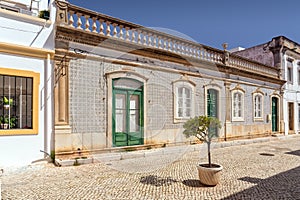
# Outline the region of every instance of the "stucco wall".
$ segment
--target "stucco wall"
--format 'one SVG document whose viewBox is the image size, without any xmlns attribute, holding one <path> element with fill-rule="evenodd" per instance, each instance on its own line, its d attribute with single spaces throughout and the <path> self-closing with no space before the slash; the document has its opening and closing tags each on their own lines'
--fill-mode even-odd
<svg viewBox="0 0 300 200">
<path fill-rule="evenodd" d="M 107 114 L 108 106 L 107 102 L 108 98 L 107 90 L 108 90 L 106 73 L 120 70 L 129 67 L 122 65 L 87 59 L 73 59 L 70 63 L 69 74 L 70 72 L 70 84 L 69 88 L 70 96 L 70 124 L 73 132 L 64 137 L 68 139 L 64 142 L 60 140 L 60 147 L 57 142 L 56 150 L 66 151 L 79 149 L 92 150 L 102 149 L 110 146 L 106 141 L 112 139 L 106 134 L 111 127 L 107 127 Z M 135 72 L 147 78 L 145 99 L 146 105 L 146 119 L 144 125 L 146 130 L 144 140 L 145 144 L 168 143 L 180 143 L 188 141 L 182 133 L 183 129 L 182 127 L 183 123 L 178 123 L 174 122 L 173 82 L 180 79 L 182 75 L 177 73 L 168 72 L 136 67 L 131 67 Z M 250 82 L 258 85 L 239 84 L 245 91 L 245 120 L 241 122 L 231 122 L 231 131 L 227 133 L 227 137 L 234 137 L 250 135 L 271 133 L 271 122 L 267 121 L 267 115 L 271 113 L 271 95 L 275 89 L 268 89 L 263 87 L 265 81 L 253 80 L 249 78 L 232 76 L 232 80 L 241 80 Z M 198 77 L 188 76 L 189 80 L 195 83 L 195 90 L 194 115 L 205 115 L 205 86 L 209 87 L 211 83 L 218 86 L 220 90 L 219 113 L 219 117 L 222 121 L 223 127 L 221 131 L 221 137 L 224 137 L 224 131 L 226 104 L 224 81 Z M 264 94 L 263 121 L 254 121 L 252 112 L 253 108 L 253 97 L 252 93 L 259 88 Z M 238 83 L 232 83 L 230 89 L 236 87 Z M 268 87 L 276 87 L 276 84 L 269 84 Z"/>
<path fill-rule="evenodd" d="M 50 54 L 55 52 L 49 51 L 54 49 L 53 23 L 56 9 L 54 7 L 53 0 L 51 0 L 48 8 L 48 1 L 42 0 L 40 3 L 40 9 L 48 9 L 52 10 L 51 15 L 51 19 L 47 21 L 37 17 L 9 11 L 4 9 L 0 9 L 0 22 L 1 26 L 0 31 L 0 43 L 1 52 L 8 50 L 3 47 L 10 46 L 10 53 L 0 53 L 0 67 L 3 68 L 29 71 L 39 73 L 40 82 L 38 90 L 38 98 L 33 101 L 38 101 L 38 135 L 0 135 L 0 167 L 5 166 L 11 166 L 26 165 L 38 159 L 43 159 L 45 155 L 40 150 L 50 153 L 52 126 L 52 92 L 53 84 L 52 80 L 53 74 L 53 63 Z M 20 0 L 18 2 L 30 5 L 30 1 Z M 44 58 L 40 58 L 42 54 Z"/>
<path fill-rule="evenodd" d="M 263 45 L 258 45 L 250 48 L 244 49 L 246 50 L 239 51 L 232 53 L 234 54 L 259 62 L 269 66 L 274 66 L 274 61 L 272 52 L 265 48 L 263 48 L 267 46 L 267 44 L 261 44 Z"/>
<path fill-rule="evenodd" d="M 16 166 L 29 164 L 33 161 L 44 158 L 44 154 L 39 151 L 41 150 L 45 150 L 45 143 L 48 143 L 48 149 L 50 142 L 50 136 L 45 134 L 50 134 L 52 130 L 51 123 L 51 116 L 52 116 L 50 107 L 51 103 L 51 94 L 49 90 L 48 96 L 47 103 L 45 103 L 44 94 L 45 96 L 45 82 L 44 75 L 45 69 L 44 64 L 46 61 L 41 59 L 37 59 L 22 57 L 18 57 L 10 55 L 0 54 L 0 67 L 4 68 L 31 71 L 39 74 L 40 79 L 38 99 L 33 100 L 38 101 L 39 109 L 38 114 L 39 116 L 38 121 L 39 127 L 37 135 L 0 135 L 0 166 Z M 44 121 L 46 114 L 49 121 L 45 126 Z M 48 107 L 48 113 L 45 113 L 45 108 L 46 104 Z M 52 83 L 47 82 L 48 85 Z"/>
</svg>

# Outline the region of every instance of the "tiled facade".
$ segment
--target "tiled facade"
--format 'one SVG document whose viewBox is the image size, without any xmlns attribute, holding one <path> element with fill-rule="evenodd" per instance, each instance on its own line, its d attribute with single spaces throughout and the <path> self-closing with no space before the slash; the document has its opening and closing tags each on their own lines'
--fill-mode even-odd
<svg viewBox="0 0 300 200">
<path fill-rule="evenodd" d="M 117 128 L 117 113 L 116 108 L 117 102 L 116 93 L 121 94 L 135 91 L 131 89 L 116 89 L 113 81 L 119 79 L 137 81 L 142 87 L 139 116 L 142 127 L 142 137 L 138 146 L 161 145 L 179 145 L 185 143 L 190 143 L 193 139 L 183 137 L 183 125 L 186 120 L 194 116 L 207 115 L 209 92 L 213 91 L 217 93 L 215 104 L 217 108 L 214 112 L 221 121 L 220 140 L 228 140 L 236 138 L 249 138 L 268 135 L 282 131 L 282 104 L 281 87 L 285 82 L 279 78 L 279 70 L 275 68 L 234 55 L 228 52 L 224 44 L 224 50 L 215 49 L 158 32 L 126 22 L 109 17 L 101 23 L 106 23 L 105 30 L 103 25 L 96 29 L 97 24 L 87 23 L 88 17 L 92 19 L 106 19 L 105 15 L 100 14 L 88 15 L 80 21 L 72 13 L 84 13 L 89 12 L 82 8 L 74 7 L 69 3 L 58 2 L 58 15 L 63 17 L 57 22 L 56 45 L 56 67 L 58 71 L 61 62 L 65 64 L 65 76 L 57 79 L 56 93 L 57 99 L 55 112 L 57 117 L 55 128 L 55 150 L 58 155 L 66 153 L 75 153 L 79 151 L 91 152 L 116 149 L 115 147 L 127 148 L 127 145 L 114 143 L 118 136 L 115 132 Z M 181 84 L 187 87 L 182 94 L 186 95 L 185 108 L 180 107 L 178 88 Z M 254 118 L 255 94 L 260 94 L 259 113 L 259 118 Z M 180 116 L 178 108 L 189 110 L 187 116 Z M 240 91 L 243 96 L 238 101 L 233 95 L 235 91 Z M 272 101 L 275 97 L 277 102 L 275 115 L 273 111 Z M 233 118 L 233 109 L 240 113 L 238 120 Z M 81 29 L 85 23 L 86 30 Z M 239 108 L 233 108 L 237 104 Z M 111 20 L 117 22 L 112 24 Z M 121 26 L 117 30 L 116 26 Z M 135 30 L 140 28 L 145 30 Z"/>
<path fill-rule="evenodd" d="M 299 69 L 300 57 L 299 44 L 283 36 L 277 36 L 279 37 L 272 38 L 272 40 L 266 43 L 249 48 L 242 51 L 235 52 L 235 54 L 263 63 L 264 63 L 279 69 L 281 78 L 287 82 L 282 86 L 283 102 L 283 115 L 282 122 L 283 130 L 284 134 L 298 134 L 300 127 L 300 106 L 299 102 L 300 94 L 299 96 L 300 84 L 299 78 L 300 76 Z"/>
</svg>

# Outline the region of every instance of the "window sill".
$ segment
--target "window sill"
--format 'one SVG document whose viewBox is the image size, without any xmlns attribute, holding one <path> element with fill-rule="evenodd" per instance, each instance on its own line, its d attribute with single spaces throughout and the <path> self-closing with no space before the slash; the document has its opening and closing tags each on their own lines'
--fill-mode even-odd
<svg viewBox="0 0 300 200">
<path fill-rule="evenodd" d="M 234 118 L 233 117 L 232 122 L 244 122 L 245 121 L 244 118 Z"/>
<path fill-rule="evenodd" d="M 188 117 L 186 118 L 174 118 L 174 123 L 180 123 L 185 122 L 193 117 Z"/>
<path fill-rule="evenodd" d="M 24 135 L 36 135 L 39 133 L 36 130 L 32 129 L 1 129 L 0 132 L 0 136 L 9 136 Z"/>
<path fill-rule="evenodd" d="M 263 122 L 265 120 L 262 118 L 254 118 L 254 122 Z"/>
</svg>

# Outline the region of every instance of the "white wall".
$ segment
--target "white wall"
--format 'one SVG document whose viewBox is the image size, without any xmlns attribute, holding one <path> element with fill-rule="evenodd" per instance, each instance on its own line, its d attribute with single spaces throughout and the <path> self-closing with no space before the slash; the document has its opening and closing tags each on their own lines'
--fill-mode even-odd
<svg viewBox="0 0 300 200">
<path fill-rule="evenodd" d="M 287 82 L 284 87 L 283 105 L 284 115 L 285 129 L 285 134 L 287 135 L 289 131 L 289 114 L 288 103 L 293 101 L 294 105 L 294 127 L 295 133 L 298 133 L 299 129 L 298 109 L 298 105 L 300 102 L 300 87 L 298 84 L 298 67 L 297 62 L 298 64 L 299 60 L 294 60 L 293 63 L 293 73 L 292 71 L 293 77 L 293 83 L 291 84 Z M 284 55 L 284 61 L 283 65 L 285 70 L 285 79 L 286 81 L 288 77 L 287 72 L 287 59 L 289 56 Z"/>
<path fill-rule="evenodd" d="M 45 64 L 46 60 L 22 57 L 18 57 L 11 55 L 0 54 L 0 67 L 7 68 L 32 71 L 40 74 L 39 97 L 39 128 L 38 135 L 28 135 L 24 136 L 20 135 L 4 136 L 0 136 L 0 166 L 12 166 L 10 165 L 18 166 L 22 165 L 29 164 L 33 161 L 43 158 L 44 154 L 39 151 L 44 149 L 44 142 L 50 144 L 49 137 L 45 137 L 45 133 L 52 133 L 51 117 L 52 118 L 51 112 L 44 113 L 45 109 L 45 103 L 44 92 L 45 86 L 44 82 Z M 51 105 L 51 101 L 52 97 L 48 94 L 48 99 L 46 104 Z M 44 122 L 45 114 L 49 120 L 48 124 L 46 126 Z M 52 84 L 48 81 L 48 87 Z"/>
<path fill-rule="evenodd" d="M 44 158 L 44 153 L 40 152 L 40 150 L 45 150 L 50 154 L 50 143 L 52 131 L 52 104 L 53 99 L 52 96 L 52 88 L 53 62 L 49 60 L 10 54 L 0 53 L 0 68 L 10 68 L 14 69 L 32 71 L 40 74 L 39 97 L 39 129 L 37 135 L 28 135 L 0 136 L 0 168 L 5 168 L 11 166 L 20 166 L 27 165 L 34 161 Z M 50 4 L 51 16 L 50 20 L 39 19 L 38 17 L 25 15 L 4 10 L 0 11 L 0 42 L 7 43 L 14 45 L 19 45 L 36 48 L 40 48 L 54 50 L 54 36 L 53 27 L 55 16 L 54 0 L 51 0 Z M 48 9 L 48 0 L 41 0 L 40 6 L 41 10 Z M 30 0 L 15 0 L 18 2 L 30 5 Z M 46 90 L 48 94 L 44 94 Z"/>
<path fill-rule="evenodd" d="M 55 3 L 51 0 L 50 5 L 51 12 L 50 20 L 46 20 L 33 16 L 26 15 L 13 12 L 9 12 L 5 10 L 0 11 L 0 25 L 1 23 L 0 32 L 0 42 L 4 42 L 9 43 L 21 45 L 41 48 L 54 49 L 53 34 L 53 27 L 55 18 L 55 14 L 56 10 L 54 6 Z"/>
</svg>

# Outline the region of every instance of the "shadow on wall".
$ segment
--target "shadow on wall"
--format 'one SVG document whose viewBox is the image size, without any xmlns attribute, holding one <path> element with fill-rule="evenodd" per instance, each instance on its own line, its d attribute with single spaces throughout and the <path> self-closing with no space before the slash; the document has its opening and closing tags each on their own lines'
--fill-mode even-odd
<svg viewBox="0 0 300 200">
<path fill-rule="evenodd" d="M 251 177 L 245 177 L 238 179 L 249 182 L 257 184 L 257 185 L 227 197 L 222 200 L 241 199 L 295 199 L 295 200 L 300 198 L 300 166 L 285 172 L 280 173 L 266 179 L 262 179 Z"/>
</svg>

